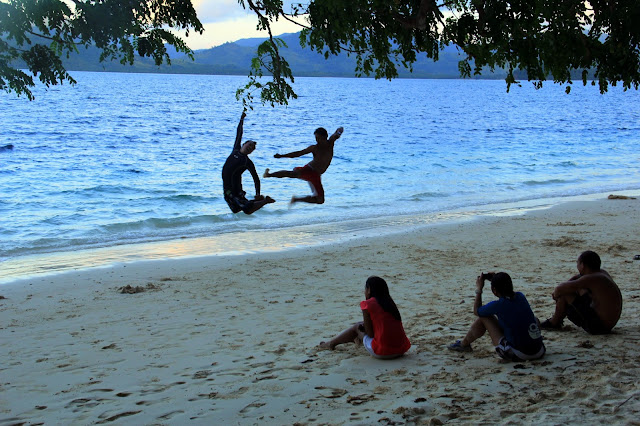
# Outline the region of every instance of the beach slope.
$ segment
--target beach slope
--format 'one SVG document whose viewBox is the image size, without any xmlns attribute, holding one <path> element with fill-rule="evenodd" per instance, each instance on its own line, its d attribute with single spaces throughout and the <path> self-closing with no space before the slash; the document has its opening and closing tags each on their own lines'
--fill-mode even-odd
<svg viewBox="0 0 640 426">
<path fill-rule="evenodd" d="M 640 261 L 633 258 L 640 253 L 640 199 L 604 199 L 566 203 L 522 215 L 486 217 L 463 223 L 426 227 L 388 236 L 360 239 L 341 244 L 273 253 L 142 262 L 36 278 L 0 286 L 0 424 L 97 424 L 114 422 L 136 424 L 298 424 L 587 423 L 640 424 L 640 356 Z M 583 250 L 596 250 L 623 293 L 623 314 L 612 335 L 591 336 L 571 325 L 558 332 L 543 332 L 548 355 L 534 362 L 503 363 L 496 357 L 488 336 L 476 341 L 473 353 L 451 353 L 445 345 L 463 337 L 472 321 L 475 277 L 482 271 L 506 271 L 512 276 L 516 290 L 524 292 L 540 320 L 550 317 L 554 306 L 550 295 L 555 285 L 577 273 L 574 261 Z M 413 346 L 405 357 L 389 361 L 371 359 L 362 347 L 346 344 L 333 351 L 318 351 L 315 346 L 361 318 L 359 307 L 367 277 L 375 274 L 386 278 Z M 493 297 L 486 291 L 485 303 Z"/>
</svg>

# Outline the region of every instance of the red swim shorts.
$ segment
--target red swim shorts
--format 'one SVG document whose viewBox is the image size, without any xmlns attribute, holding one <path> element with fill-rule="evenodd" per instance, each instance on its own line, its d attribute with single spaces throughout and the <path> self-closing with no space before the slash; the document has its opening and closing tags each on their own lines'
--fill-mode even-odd
<svg viewBox="0 0 640 426">
<path fill-rule="evenodd" d="M 308 164 L 303 167 L 295 167 L 294 171 L 298 172 L 298 178 L 307 181 L 310 185 L 314 195 L 324 197 L 324 190 L 321 181 L 321 175 L 312 169 Z"/>
</svg>

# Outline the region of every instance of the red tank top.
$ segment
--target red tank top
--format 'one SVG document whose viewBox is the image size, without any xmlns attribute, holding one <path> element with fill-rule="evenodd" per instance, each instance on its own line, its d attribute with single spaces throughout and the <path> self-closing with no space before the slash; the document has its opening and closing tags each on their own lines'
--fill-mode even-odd
<svg viewBox="0 0 640 426">
<path fill-rule="evenodd" d="M 411 345 L 404 331 L 402 322 L 396 319 L 389 313 L 383 310 L 374 296 L 360 303 L 361 310 L 368 310 L 373 324 L 374 334 L 372 344 L 372 348 L 376 355 L 392 355 L 403 354 L 409 349 Z"/>
</svg>

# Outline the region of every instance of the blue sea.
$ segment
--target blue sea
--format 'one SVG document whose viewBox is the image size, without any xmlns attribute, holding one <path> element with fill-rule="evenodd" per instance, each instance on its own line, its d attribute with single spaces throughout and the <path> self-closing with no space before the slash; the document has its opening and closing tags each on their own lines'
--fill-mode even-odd
<svg viewBox="0 0 640 426">
<path fill-rule="evenodd" d="M 640 189 L 640 92 L 613 87 L 602 96 L 596 87 L 576 85 L 568 95 L 562 86 L 549 83 L 537 91 L 527 81 L 507 92 L 504 81 L 474 80 L 385 80 L 336 78 L 296 78 L 294 88 L 299 96 L 286 107 L 254 106 L 245 119 L 244 138 L 257 140 L 257 149 L 251 156 L 261 176 L 266 167 L 273 171 L 305 165 L 311 158 L 275 159 L 272 155 L 301 149 L 315 142 L 313 132 L 319 126 L 331 132 L 343 125 L 345 134 L 336 142 L 334 162 L 323 177 L 327 201 L 322 205 L 287 204 L 292 195 L 306 195 L 311 191 L 304 181 L 292 179 L 262 179 L 262 193 L 278 200 L 251 216 L 231 213 L 222 197 L 221 168 L 230 153 L 242 107 L 234 92 L 247 81 L 243 76 L 131 74 L 75 72 L 76 86 L 37 87 L 35 102 L 6 93 L 0 96 L 0 147 L 12 144 L 14 149 L 0 149 L 0 254 L 1 282 L 32 274 L 141 259 L 271 250 L 336 240 L 364 232 L 379 233 L 382 227 L 403 226 L 474 212 L 498 210 L 507 206 L 537 206 L 550 199 L 559 200 L 591 194 Z M 243 183 L 249 195 L 253 195 L 253 182 L 247 171 Z"/>
</svg>

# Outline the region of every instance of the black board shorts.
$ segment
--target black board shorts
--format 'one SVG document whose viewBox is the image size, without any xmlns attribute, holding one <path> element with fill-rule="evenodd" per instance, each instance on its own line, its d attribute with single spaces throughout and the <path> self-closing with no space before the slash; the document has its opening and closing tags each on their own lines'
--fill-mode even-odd
<svg viewBox="0 0 640 426">
<path fill-rule="evenodd" d="M 232 212 L 235 213 L 242 211 L 246 213 L 252 209 L 254 202 L 253 200 L 247 200 L 245 197 L 245 193 L 239 194 L 233 194 L 225 192 L 224 198 Z"/>
<path fill-rule="evenodd" d="M 572 303 L 567 305 L 567 318 L 576 325 L 582 328 L 590 334 L 606 334 L 610 332 L 609 328 L 605 327 L 595 310 L 591 307 L 592 299 L 589 293 L 585 293 L 585 294 L 577 296 Z"/>
</svg>

